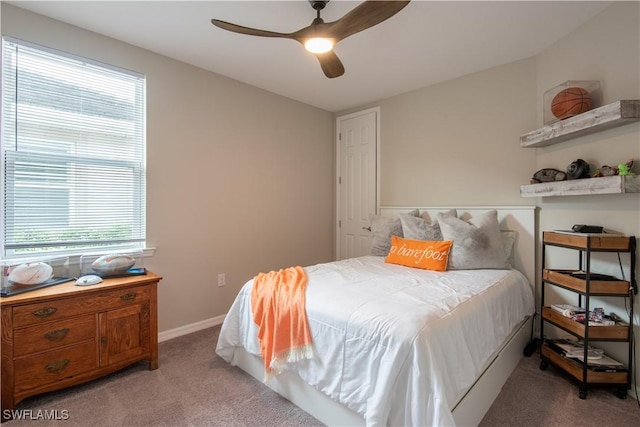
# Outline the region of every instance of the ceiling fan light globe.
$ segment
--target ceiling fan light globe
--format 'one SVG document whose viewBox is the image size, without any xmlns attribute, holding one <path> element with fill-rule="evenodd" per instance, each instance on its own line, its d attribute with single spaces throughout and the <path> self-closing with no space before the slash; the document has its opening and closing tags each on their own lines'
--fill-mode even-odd
<svg viewBox="0 0 640 427">
<path fill-rule="evenodd" d="M 330 39 L 324 38 L 312 38 L 307 40 L 304 44 L 305 48 L 309 51 L 313 53 L 320 54 L 328 52 L 333 49 L 333 43 Z"/>
</svg>

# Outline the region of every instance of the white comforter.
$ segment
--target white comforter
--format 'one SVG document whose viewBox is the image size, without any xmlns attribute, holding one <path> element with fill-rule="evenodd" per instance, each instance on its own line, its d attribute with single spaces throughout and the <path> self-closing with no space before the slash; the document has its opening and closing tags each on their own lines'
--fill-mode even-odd
<svg viewBox="0 0 640 427">
<path fill-rule="evenodd" d="M 315 357 L 289 366 L 288 370 L 295 372 L 307 383 L 363 416 L 367 425 L 453 425 L 452 408 L 473 384 L 493 355 L 517 324 L 534 312 L 532 289 L 523 275 L 516 270 L 469 270 L 440 273 L 384 263 L 383 257 L 368 256 L 308 267 L 307 313 L 314 344 Z M 243 287 L 226 317 L 221 329 L 216 352 L 228 362 L 232 361 L 234 347 L 239 346 L 256 355 L 260 354 L 256 325 L 253 321 L 250 306 L 251 280 Z"/>
</svg>

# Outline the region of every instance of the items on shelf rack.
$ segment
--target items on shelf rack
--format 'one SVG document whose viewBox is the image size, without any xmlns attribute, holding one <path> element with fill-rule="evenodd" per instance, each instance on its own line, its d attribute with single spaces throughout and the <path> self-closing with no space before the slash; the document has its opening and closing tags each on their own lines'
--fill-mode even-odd
<svg viewBox="0 0 640 427">
<path fill-rule="evenodd" d="M 628 372 L 622 363 L 605 354 L 604 350 L 594 347 L 588 346 L 587 355 L 587 368 L 595 372 Z M 579 341 L 573 341 L 566 339 L 549 339 L 544 342 L 549 348 L 563 357 L 570 359 L 578 365 L 582 366 L 584 362 L 584 344 Z"/>
<path fill-rule="evenodd" d="M 564 316 L 580 323 L 584 323 L 588 316 L 589 322 L 589 326 L 612 326 L 617 324 L 615 323 L 621 323 L 621 320 L 613 313 L 606 315 L 603 308 L 596 308 L 587 315 L 584 308 L 579 307 L 568 304 L 555 304 L 550 307 Z"/>
</svg>

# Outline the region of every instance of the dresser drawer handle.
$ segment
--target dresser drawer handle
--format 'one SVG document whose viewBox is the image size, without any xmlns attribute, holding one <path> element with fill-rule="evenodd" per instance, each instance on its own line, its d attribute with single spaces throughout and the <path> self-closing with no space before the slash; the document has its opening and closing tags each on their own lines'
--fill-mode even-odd
<svg viewBox="0 0 640 427">
<path fill-rule="evenodd" d="M 64 339 L 69 332 L 69 328 L 65 328 L 61 329 L 55 330 L 45 333 L 44 337 L 49 340 L 54 341 L 58 341 Z"/>
<path fill-rule="evenodd" d="M 47 307 L 39 310 L 34 311 L 33 314 L 34 315 L 40 318 L 45 318 L 50 316 L 57 312 L 57 308 L 51 307 Z"/>
<path fill-rule="evenodd" d="M 128 293 L 120 296 L 120 299 L 123 301 L 132 301 L 136 298 L 137 294 L 138 293 L 132 292 L 134 293 Z"/>
<path fill-rule="evenodd" d="M 49 373 L 58 373 L 62 371 L 69 363 L 69 359 L 64 359 L 58 361 L 52 362 L 46 365 L 45 368 Z"/>
</svg>

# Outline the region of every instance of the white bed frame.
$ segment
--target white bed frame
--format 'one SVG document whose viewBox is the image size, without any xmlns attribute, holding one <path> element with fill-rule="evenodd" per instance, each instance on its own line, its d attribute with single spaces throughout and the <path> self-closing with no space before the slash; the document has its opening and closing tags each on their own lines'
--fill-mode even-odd
<svg viewBox="0 0 640 427">
<path fill-rule="evenodd" d="M 524 348 L 531 338 L 532 319 L 528 318 L 517 326 L 485 370 L 470 389 L 455 406 L 452 411 L 457 426 L 475 426 L 479 424 L 522 357 Z M 303 382 L 296 374 L 286 371 L 271 379 L 267 385 L 281 395 L 325 424 L 331 426 L 361 426 L 366 424 L 364 418 Z M 461 217 L 477 215 L 496 208 L 502 230 L 515 230 L 518 234 L 514 250 L 514 267 L 524 273 L 533 288 L 535 284 L 535 250 L 536 208 L 531 206 L 511 207 L 455 207 Z M 246 352 L 243 348 L 236 348 L 231 363 L 239 367 L 261 382 L 265 378 L 262 359 Z M 415 209 L 414 207 L 381 207 L 380 215 L 391 217 Z M 437 213 L 451 209 L 446 207 L 419 207 L 421 213 L 426 211 L 433 220 Z"/>
</svg>

